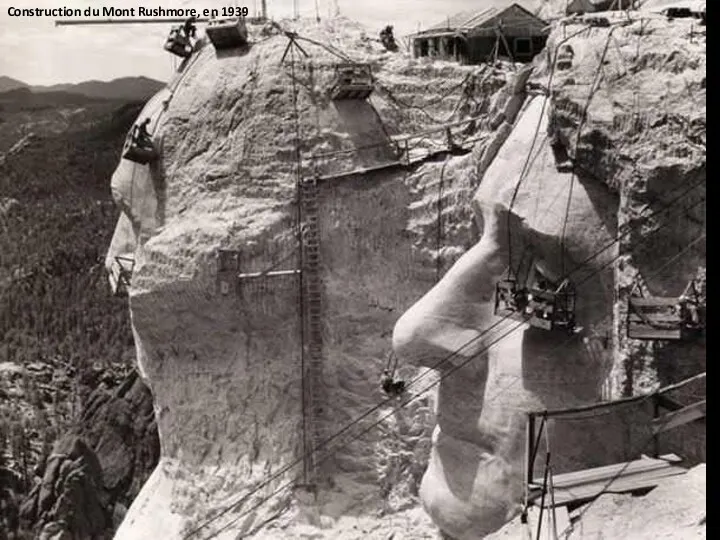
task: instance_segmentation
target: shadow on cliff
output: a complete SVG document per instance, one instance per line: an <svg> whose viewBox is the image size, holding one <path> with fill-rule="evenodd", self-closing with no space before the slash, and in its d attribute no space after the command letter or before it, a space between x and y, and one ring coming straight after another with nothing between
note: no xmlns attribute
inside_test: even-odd
<svg viewBox="0 0 720 540"><path fill-rule="evenodd" d="M360 151L358 155L363 162L374 160L390 161L396 159L395 146L391 140L383 122L369 100L339 100L332 102L338 114L338 132L345 134L349 137L355 149ZM366 165L373 165L377 163L371 162Z"/></svg>
<svg viewBox="0 0 720 540"><path fill-rule="evenodd" d="M246 56L250 52L252 48L252 44L248 43L248 44L238 47L227 49L215 49L215 57L219 60L229 58Z"/></svg>
<svg viewBox="0 0 720 540"><path fill-rule="evenodd" d="M679 296L696 273L699 261L704 261L706 257L705 241L693 245L706 231L705 186L702 182L706 176L706 169L704 165L693 170L685 172L678 167L657 167L648 178L645 191L637 195L633 201L647 215L657 214L658 225L654 226L656 232L644 235L649 241L638 238L638 249L633 250L633 260L646 282L651 293L658 295Z"/></svg>
<svg viewBox="0 0 720 540"><path fill-rule="evenodd" d="M473 418L480 418L486 398L487 378L488 371L487 358L482 357L461 368L457 372L441 373L444 378L438 389L437 422L443 429L438 438L436 448L439 460L448 472L444 477L448 487L454 496L463 501L471 501L484 454L471 445L487 450L488 454L493 454L493 440L487 439L477 431L470 432L463 426L452 427L462 415L458 413L460 409L466 414L469 410ZM455 447L443 445L443 436L450 436L462 445L468 445L468 451L459 453ZM472 441L467 439L473 435ZM455 472L462 471L462 475Z"/></svg>
<svg viewBox="0 0 720 540"><path fill-rule="evenodd" d="M576 173L575 180L579 182L585 191L595 213L601 220L608 234L614 238L617 236L617 214L620 202L620 198L618 194L612 191L608 186L605 180L594 176L591 172L576 167ZM598 250L605 246L597 246Z"/></svg>

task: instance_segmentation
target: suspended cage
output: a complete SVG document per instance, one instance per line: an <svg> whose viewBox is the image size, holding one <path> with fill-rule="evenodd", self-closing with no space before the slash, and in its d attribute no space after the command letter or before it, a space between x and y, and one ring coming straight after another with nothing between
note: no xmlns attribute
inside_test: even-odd
<svg viewBox="0 0 720 540"><path fill-rule="evenodd" d="M149 163L157 158L157 153L150 139L141 140L131 131L126 139L122 156L123 158L139 164L145 164Z"/></svg>
<svg viewBox="0 0 720 540"><path fill-rule="evenodd" d="M696 300L682 297L644 297L632 294L628 299L627 322L627 336L632 339L649 340L682 340L691 338L699 334L704 327L704 315Z"/></svg>
<svg viewBox="0 0 720 540"><path fill-rule="evenodd" d="M181 26L177 26L172 28L164 46L165 50L180 57L185 58L189 57L192 52L192 46L190 40L187 36L183 35Z"/></svg>
<svg viewBox="0 0 720 540"><path fill-rule="evenodd" d="M248 34L244 18L238 17L239 18L221 19L213 19L209 21L206 29L206 33L216 50L236 48L247 44Z"/></svg>
<svg viewBox="0 0 720 540"><path fill-rule="evenodd" d="M559 49L557 54L556 65L557 70L566 70L571 68L575 54L573 48L568 44L563 44Z"/></svg>
<svg viewBox="0 0 720 540"><path fill-rule="evenodd" d="M237 294L238 286L238 276L240 268L240 255L238 251L234 250L227 250L221 249L217 251L217 290L221 295L226 296L231 294Z"/></svg>
<svg viewBox="0 0 720 540"><path fill-rule="evenodd" d="M575 314L576 296L575 289L569 281L565 279L555 291L538 287L533 287L529 289L527 297L528 301L526 311L529 316L529 325L546 330L564 330L572 334L575 327Z"/></svg>
<svg viewBox="0 0 720 540"><path fill-rule="evenodd" d="M113 295L119 297L123 297L128 295L128 290L130 286L134 264L134 258L126 256L116 256L111 264L109 274L110 287Z"/></svg>
<svg viewBox="0 0 720 540"><path fill-rule="evenodd" d="M526 321L527 295L527 288L519 286L515 279L506 279L498 282L496 286L494 312L496 316L503 317L518 321Z"/></svg>
<svg viewBox="0 0 720 540"><path fill-rule="evenodd" d="M373 91L373 80L370 64L361 64L345 63L335 65L335 78L330 90L331 99L336 100L362 100L367 98Z"/></svg>

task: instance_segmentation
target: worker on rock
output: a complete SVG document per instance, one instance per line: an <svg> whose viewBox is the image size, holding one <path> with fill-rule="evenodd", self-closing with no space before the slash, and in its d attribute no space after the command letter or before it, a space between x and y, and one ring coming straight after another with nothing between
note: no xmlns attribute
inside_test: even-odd
<svg viewBox="0 0 720 540"><path fill-rule="evenodd" d="M395 52L398 50L398 47L394 37L392 25L387 25L380 33L380 40L383 45L388 51Z"/></svg>
<svg viewBox="0 0 720 540"><path fill-rule="evenodd" d="M675 308L682 322L686 327L695 328L700 325L700 321L699 312L697 304L685 295L681 295L678 299L678 302Z"/></svg>
<svg viewBox="0 0 720 540"><path fill-rule="evenodd" d="M498 299L500 306L504 309L515 309L515 304L514 299L511 295L509 291L503 289L499 291Z"/></svg>
<svg viewBox="0 0 720 540"><path fill-rule="evenodd" d="M135 126L135 133L134 138L136 143L140 146L151 147L152 145L152 141L150 135L148 131L148 126L150 122L150 118L146 118L142 123Z"/></svg>
<svg viewBox="0 0 720 540"><path fill-rule="evenodd" d="M405 389L405 381L401 380L395 380L388 369L384 369L381 379L381 386L384 392L388 395L393 396L397 396L403 393Z"/></svg>
<svg viewBox="0 0 720 540"><path fill-rule="evenodd" d="M192 16L186 20L183 26L183 32L186 38L190 39L196 37L196 25L194 24L196 20L196 16Z"/></svg>

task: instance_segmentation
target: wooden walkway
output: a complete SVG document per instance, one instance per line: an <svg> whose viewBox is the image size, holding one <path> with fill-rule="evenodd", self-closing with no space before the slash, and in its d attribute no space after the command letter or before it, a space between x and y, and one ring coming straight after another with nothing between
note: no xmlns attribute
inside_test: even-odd
<svg viewBox="0 0 720 540"><path fill-rule="evenodd" d="M656 457L659 434L689 423L704 420L706 416L706 400L686 405L677 402L665 394L706 378L706 372L694 376L659 389L653 393L569 408L528 412L526 451L526 504L549 508L587 502L605 493L631 493L652 489L666 478L686 474L686 469L680 466L682 459L673 453L652 458L643 455L640 459L556 475L551 475L550 454L546 454L545 472L540 480L534 476L534 466L541 437L548 418L614 407L647 400L654 404L654 417L650 422L654 445ZM661 416L660 407L671 411ZM540 428L536 429L535 420L541 418Z"/></svg>
<svg viewBox="0 0 720 540"><path fill-rule="evenodd" d="M564 474L554 475L552 480L554 491L554 500L555 506L562 506L574 503L586 502L595 498L604 493L630 493L655 487L665 478L685 474L687 470L678 465L682 460L673 453L656 458L645 457L638 460L626 462ZM530 485L529 503L540 505L542 490L542 479L536 479ZM546 496L544 504L545 509L553 506L550 498Z"/></svg>
<svg viewBox="0 0 720 540"><path fill-rule="evenodd" d="M356 148L305 156L303 156L311 161L336 155L353 153L357 151L394 145L396 158L383 163L336 173L321 175L317 177L318 181L339 179L383 170L408 167L421 163L438 156L456 153L469 153L477 142L483 139L486 135L464 138L462 133L471 123L481 121L481 117L474 117L420 132L404 135L390 137L389 141ZM442 141L429 139L428 136L443 134Z"/></svg>

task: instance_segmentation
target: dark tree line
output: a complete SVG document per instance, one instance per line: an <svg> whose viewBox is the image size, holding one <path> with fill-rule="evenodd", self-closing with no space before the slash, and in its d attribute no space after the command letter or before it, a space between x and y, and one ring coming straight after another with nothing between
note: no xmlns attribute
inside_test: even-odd
<svg viewBox="0 0 720 540"><path fill-rule="evenodd" d="M111 114L107 105L99 113L88 107L80 123L59 134L36 135L24 148L0 159L0 364L8 362L36 369L20 377L0 377L0 504L0 540L10 527L20 500L31 486L55 439L76 421L84 399L103 379L103 369L132 362L134 350L126 301L110 295L104 268L104 259L119 214L110 196L110 178L117 164L125 135L139 111L139 105L117 105Z"/></svg>

